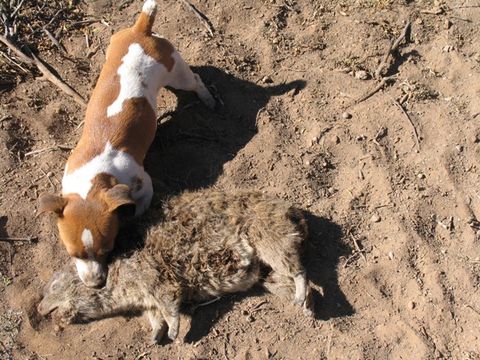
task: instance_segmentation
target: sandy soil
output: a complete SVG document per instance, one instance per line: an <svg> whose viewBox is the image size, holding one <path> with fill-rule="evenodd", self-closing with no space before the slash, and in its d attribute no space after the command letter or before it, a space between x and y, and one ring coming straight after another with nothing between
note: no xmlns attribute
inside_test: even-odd
<svg viewBox="0 0 480 360"><path fill-rule="evenodd" d="M33 308L51 274L69 260L59 241L53 216L35 216L38 195L59 190L67 152L56 145L75 146L84 109L50 83L39 80L39 72L21 62L0 44L0 258L0 359L346 359L480 359L480 222L480 109L480 6L477 1L301 0L193 1L210 20L216 32L210 37L202 24L180 1L157 1L161 4L154 29L170 40L224 103L216 112L206 109L193 94L162 91L159 98L160 125L145 166L154 179L157 207L164 196L185 190L212 186L232 192L239 188L258 189L289 200L310 212L311 235L307 260L308 274L316 288L316 320L305 319L297 309L258 289L246 294L231 296L195 310L190 330L184 327L185 344L149 345L149 328L143 318L117 318L59 328L51 318L38 319ZM74 3L58 17L54 15L68 3L27 1L18 11L18 41L29 45L84 97L88 98L103 63L110 33L131 24L141 6L141 1L97 1ZM373 76L391 41L399 35L409 17L412 21L411 33L395 54L386 75L392 77L380 91L356 105L351 105L379 83ZM119 253L135 238L136 224L130 224L120 236ZM67 50L63 54L41 30L44 25ZM36 237L37 241L20 243L3 239ZM104 22L72 24L93 17ZM418 131L418 145L412 127Z"/></svg>

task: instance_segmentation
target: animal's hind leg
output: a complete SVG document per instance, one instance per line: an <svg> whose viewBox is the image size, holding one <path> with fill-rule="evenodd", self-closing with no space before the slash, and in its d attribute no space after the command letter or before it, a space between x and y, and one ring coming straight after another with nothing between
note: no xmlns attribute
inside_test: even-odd
<svg viewBox="0 0 480 360"><path fill-rule="evenodd" d="M194 91L204 104L212 109L215 107L216 101L205 86L199 75L193 72L185 61L183 60L178 52L174 52L172 56L175 60L175 64L170 75L167 85L179 90Z"/></svg>
<svg viewBox="0 0 480 360"><path fill-rule="evenodd" d="M296 292L295 285L293 279L287 276L281 275L275 272L271 272L264 282L263 285L268 291L282 298L290 300L295 296L295 290Z"/></svg>
<svg viewBox="0 0 480 360"><path fill-rule="evenodd" d="M307 290L307 282L305 270L300 260L299 245L301 241L298 237L289 237L282 241L277 242L276 246L272 248L271 246L263 246L263 244L257 244L258 257L259 256L261 261L270 266L274 272L281 276L289 277L291 283L293 279L295 290L295 294L293 298L295 304L302 306L306 300Z"/></svg>
<svg viewBox="0 0 480 360"><path fill-rule="evenodd" d="M167 325L163 317L162 312L158 309L152 309L145 312L147 316L152 328L152 342L158 344L163 338L167 328Z"/></svg>
<svg viewBox="0 0 480 360"><path fill-rule="evenodd" d="M288 276L281 275L273 271L264 281L263 286L270 292L280 297L285 298L291 300L296 294L296 285L294 279ZM314 316L314 311L313 295L310 287L307 282L306 289L306 294L305 301L299 305L303 306L303 311L305 315L312 317Z"/></svg>

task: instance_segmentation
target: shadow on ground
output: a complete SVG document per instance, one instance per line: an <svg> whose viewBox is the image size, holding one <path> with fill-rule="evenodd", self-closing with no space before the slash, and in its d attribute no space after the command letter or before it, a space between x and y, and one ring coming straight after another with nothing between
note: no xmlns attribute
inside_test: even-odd
<svg viewBox="0 0 480 360"><path fill-rule="evenodd" d="M299 91L307 84L301 80L279 85L263 86L237 78L215 67L205 66L192 69L199 73L206 84L211 84L212 93L218 93L219 105L215 111L211 111L199 102L195 94L175 91L178 96L178 108L173 113L160 115L163 122L158 128L156 138L148 154L145 165L154 182L160 192L175 193L185 190L192 190L211 186L222 173L224 164L234 158L241 149L246 146L257 132L256 120L259 110L266 106L272 97L284 94L292 90ZM163 190L162 183L167 187Z"/></svg>

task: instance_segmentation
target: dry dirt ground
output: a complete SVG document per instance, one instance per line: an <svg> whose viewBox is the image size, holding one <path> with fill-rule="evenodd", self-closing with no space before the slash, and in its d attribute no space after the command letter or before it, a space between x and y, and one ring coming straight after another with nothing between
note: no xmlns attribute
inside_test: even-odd
<svg viewBox="0 0 480 360"><path fill-rule="evenodd" d="M266 0L192 1L214 26L213 37L182 1L158 0L160 6L154 29L171 41L222 101L217 111L207 110L193 94L162 90L159 99L160 128L145 165L155 182L156 197L153 206L158 207L163 197L187 189L215 186L230 192L240 188L257 189L289 200L310 212L310 238L306 260L309 275L316 287L316 320L305 319L297 309L256 288L248 294L229 296L195 311L190 330L184 327L185 343L150 346L148 325L142 317L108 319L89 324L58 327L51 318L38 319L33 308L46 281L68 261L51 216L36 216L36 201L40 193L59 191L65 159L79 137L84 108L50 83L43 81L35 67L24 64L0 43L0 359L245 359L480 359L480 223L480 133L480 2L472 0L439 1L349 0ZM25 1L15 14L16 1L1 2L0 8L18 25L11 31L19 44L29 46L83 96L88 99L105 58L105 49L112 32L132 24L141 7L140 1ZM354 102L379 84L374 73L393 39L398 38L408 19L412 20L411 30L391 59L385 76L391 76L382 89L358 104ZM137 224L128 224L121 233L118 252L139 241ZM66 50L55 46L42 28L48 30ZM4 241L8 238L37 238L33 242Z"/></svg>

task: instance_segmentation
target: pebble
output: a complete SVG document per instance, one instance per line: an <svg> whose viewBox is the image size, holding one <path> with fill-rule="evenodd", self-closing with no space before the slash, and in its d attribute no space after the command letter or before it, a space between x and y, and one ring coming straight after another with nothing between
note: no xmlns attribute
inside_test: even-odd
<svg viewBox="0 0 480 360"><path fill-rule="evenodd" d="M312 145L318 142L318 137L316 136L314 136L311 141Z"/></svg>
<svg viewBox="0 0 480 360"><path fill-rule="evenodd" d="M411 301L409 301L408 306L409 309L412 310L414 309L416 305L415 302Z"/></svg>
<svg viewBox="0 0 480 360"><path fill-rule="evenodd" d="M388 258L391 260L395 259L394 258L394 254L391 250L389 253L388 251Z"/></svg>
<svg viewBox="0 0 480 360"><path fill-rule="evenodd" d="M377 223L381 221L381 217L377 214L373 214L371 218L370 219L371 222Z"/></svg>
<svg viewBox="0 0 480 360"><path fill-rule="evenodd" d="M342 116L343 119L348 119L352 118L352 114L351 114L347 112L343 112L341 116Z"/></svg>
<svg viewBox="0 0 480 360"><path fill-rule="evenodd" d="M472 142L475 143L479 143L480 141L480 133L478 134L474 134L472 137Z"/></svg>
<svg viewBox="0 0 480 360"><path fill-rule="evenodd" d="M271 77L267 76L265 76L262 78L262 82L265 83L273 83L273 79L272 81Z"/></svg>
<svg viewBox="0 0 480 360"><path fill-rule="evenodd" d="M355 72L355 78L362 80L367 80L368 78L368 73L366 71L362 70L359 70Z"/></svg>
<svg viewBox="0 0 480 360"><path fill-rule="evenodd" d="M426 176L422 173L420 173L417 175L418 179L424 179L425 177Z"/></svg>
<svg viewBox="0 0 480 360"><path fill-rule="evenodd" d="M464 148L463 147L462 145L456 145L456 147L455 147L458 152L462 152Z"/></svg>
<svg viewBox="0 0 480 360"><path fill-rule="evenodd" d="M310 161L308 160L306 160L305 163L306 166L310 166Z"/></svg>

